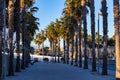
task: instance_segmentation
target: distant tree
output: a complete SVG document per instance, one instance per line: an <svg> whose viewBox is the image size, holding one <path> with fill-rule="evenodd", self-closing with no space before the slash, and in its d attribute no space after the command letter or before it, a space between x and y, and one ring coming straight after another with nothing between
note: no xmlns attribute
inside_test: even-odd
<svg viewBox="0 0 120 80"><path fill-rule="evenodd" d="M49 47L44 47L44 55L48 55L49 49Z"/></svg>

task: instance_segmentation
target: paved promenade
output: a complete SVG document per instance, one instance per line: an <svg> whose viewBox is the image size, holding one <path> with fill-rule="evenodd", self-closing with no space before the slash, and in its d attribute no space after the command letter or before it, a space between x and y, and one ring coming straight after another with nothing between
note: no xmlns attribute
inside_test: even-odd
<svg viewBox="0 0 120 80"><path fill-rule="evenodd" d="M91 71L90 69L86 70L85 70L82 68L75 67L73 66L60 63L36 63L32 66L31 66L25 70L22 70L20 73L16 73L15 76L10 76L6 77L6 80L115 80L115 76L114 75L102 76L103 75L96 73L98 72L91 72Z"/></svg>

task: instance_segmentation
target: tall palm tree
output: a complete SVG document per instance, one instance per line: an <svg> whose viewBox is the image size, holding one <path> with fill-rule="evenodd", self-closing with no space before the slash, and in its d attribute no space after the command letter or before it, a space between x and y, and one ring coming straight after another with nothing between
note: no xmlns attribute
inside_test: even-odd
<svg viewBox="0 0 120 80"><path fill-rule="evenodd" d="M81 21L82 20L78 21L81 23L78 24L79 30L79 67L82 67L82 54L81 45L82 35L81 31L82 33Z"/></svg>
<svg viewBox="0 0 120 80"><path fill-rule="evenodd" d="M41 33L41 37L42 45L42 54L44 57L44 41L46 40L45 33L42 29Z"/></svg>
<svg viewBox="0 0 120 80"><path fill-rule="evenodd" d="M28 23L26 21L26 17L27 11L26 13L27 10L25 9L29 9L27 8L32 7L30 6L34 3L33 0L21 0L20 2L21 6L20 4L21 8L21 12L22 18L21 16L22 20L21 23L22 21L22 40L23 48L22 57L22 61L21 68L24 69L26 68L24 67L28 67L28 64L26 64L28 59L28 57L26 60L25 56L26 58L29 53L27 52L29 52L27 48L27 43L28 45L26 37L27 38L28 37L27 32L27 27L29 27L25 24ZM25 55L25 53L26 53L26 54Z"/></svg>
<svg viewBox="0 0 120 80"><path fill-rule="evenodd" d="M56 21L56 26L57 38L58 50L58 63L59 61L60 49L60 42L61 30L62 30L61 27L61 23L57 18Z"/></svg>
<svg viewBox="0 0 120 80"><path fill-rule="evenodd" d="M108 28L107 19L108 13L107 12L107 8L106 3L107 5L106 0L101 0L102 8L101 10L103 18L103 38L104 40L103 45L104 49L103 58L103 64L102 71L102 75L107 75L108 71L107 73L107 38Z"/></svg>
<svg viewBox="0 0 120 80"><path fill-rule="evenodd" d="M77 62L78 54L79 51L79 67L82 67L82 57L81 53L82 55L81 50L81 26L82 14L81 1L82 0L77 0L73 2L75 3L74 6L75 8L73 14L74 19L75 17L76 23L76 28L75 26L76 31L75 29L76 35L76 56L75 65L78 65L78 60ZM78 37L79 39L79 45L78 42ZM78 48L79 48L79 49L78 50Z"/></svg>
<svg viewBox="0 0 120 80"><path fill-rule="evenodd" d="M27 23L26 27L27 25L26 38L26 45L27 49L26 58L26 67L28 67L30 62L30 47L31 41L35 38L33 38L36 32L37 29L38 31L38 27L39 23L36 21L40 20L33 15L36 11L37 13L38 8L33 6L31 6L31 7L27 9L26 18L26 25Z"/></svg>
<svg viewBox="0 0 120 80"><path fill-rule="evenodd" d="M37 43L38 47L38 48L40 52L40 46L42 42L39 38L38 40L38 35L34 41L36 45Z"/></svg>
<svg viewBox="0 0 120 80"><path fill-rule="evenodd" d="M4 20L1 20L5 18L4 15L6 15L2 13L5 13L2 11L4 11L6 6L5 5L6 0L1 0L0 3L0 18L1 16L0 23L0 47L1 45L0 50L0 80L4 79L3 78L2 76L3 70L2 71L3 67L3 59L2 55L3 49L2 51L3 47L3 33L2 35L3 31L3 27L5 27L4 24L5 24Z"/></svg>
<svg viewBox="0 0 120 80"><path fill-rule="evenodd" d="M13 21L14 11L14 4L13 0L9 0L8 9L8 25L9 39L9 44L8 42L9 46L9 52L10 50L9 55L10 53L9 60L9 65L8 74L9 76L13 76L14 74L14 68L13 55L14 55L13 52L13 33L14 29L13 24L14 19Z"/></svg>
<svg viewBox="0 0 120 80"><path fill-rule="evenodd" d="M22 57L22 61L21 68L24 69L25 69L25 58L26 48L25 43L26 31L27 27L26 26L25 15L26 17L25 6L25 1L23 0L21 0L20 4L21 2L21 8L22 22L22 42L23 46Z"/></svg>
<svg viewBox="0 0 120 80"><path fill-rule="evenodd" d="M54 26L55 28L54 22L51 22L48 26L46 30L46 36L49 40L50 41L51 53L54 54L55 53L54 44L54 39L56 38L54 38L56 33L55 32Z"/></svg>
<svg viewBox="0 0 120 80"><path fill-rule="evenodd" d="M63 63L66 63L66 55L65 57L66 53L66 48L65 44L66 46L66 41L68 30L65 23L66 21L65 22L65 17L62 17L61 20L62 24L61 29L61 36L63 40L63 44L64 52L64 57L63 55L64 58Z"/></svg>
<svg viewBox="0 0 120 80"><path fill-rule="evenodd" d="M68 63L69 60L68 59L69 54L68 54L67 54L68 52L69 48L68 47L69 47L68 42L69 41L65 39L67 39L67 30L63 25L63 32L61 33L64 33L60 36L63 38L63 42L64 54L64 58L63 63ZM67 50L66 49L66 45L67 45ZM66 54L68 55L66 57ZM66 43L67 43L67 44L66 44Z"/></svg>
<svg viewBox="0 0 120 80"><path fill-rule="evenodd" d="M115 36L115 46L116 60L116 80L120 80L120 70L119 72L120 68L120 61L119 63L120 59L120 56L119 58L120 54L120 44L119 46L120 42L119 29L119 0L113 0L114 12L114 22Z"/></svg>
<svg viewBox="0 0 120 80"><path fill-rule="evenodd" d="M79 67L82 67L82 58L81 45L81 36L82 38L81 31L81 26L82 14L81 1L82 0L76 0L73 2L75 2L74 6L75 8L73 14L73 15L77 22L77 24L75 28L76 28L76 34L77 32L76 37L76 62L77 64L77 60L78 56L77 58L78 55L77 55L79 51ZM78 43L78 37L79 39L79 46ZM77 49L78 46L79 49Z"/></svg>
<svg viewBox="0 0 120 80"><path fill-rule="evenodd" d="M22 18L21 16L22 20L21 23L22 21L22 40L23 48L22 57L22 61L21 68L24 69L25 69L26 66L27 68L27 63L26 65L27 59L24 57L28 55L28 51L27 46L28 42L27 44L27 39L25 38L29 37L27 35L27 27L29 27L25 24L27 23L26 20L26 16L27 12L26 12L28 8L29 10L29 6L30 8L34 2L33 0L22 0L20 1L21 5L21 10ZM25 55L25 53L26 53L26 54Z"/></svg>
<svg viewBox="0 0 120 80"><path fill-rule="evenodd" d="M53 48L52 47L53 43L53 39L51 35L51 29L49 24L46 29L46 39L47 37L50 43L50 51L51 55L53 52Z"/></svg>
<svg viewBox="0 0 120 80"><path fill-rule="evenodd" d="M76 36L76 44L75 42L76 46L76 51L75 64L76 66L78 63L78 58L77 60L78 56L78 51L79 53L79 65L80 67L82 63L81 56L81 51L80 42L81 42L79 39L79 52L78 49L78 37L80 39L81 36L80 35L80 31L77 30L80 30L81 24L82 15L81 10L82 12L81 5L81 0L67 0L66 3L67 8L66 6L67 10L68 8L67 12L69 15L69 16L74 18L75 20L74 24L75 26L74 25L75 31L75 33L78 33L74 35ZM79 35L79 36L78 36L78 35Z"/></svg>
<svg viewBox="0 0 120 80"><path fill-rule="evenodd" d="M95 5L94 0L88 0L90 1L90 5L91 19L91 27L92 41L92 58L93 56L92 63L92 71L96 71L96 60L95 47L95 8L94 3Z"/></svg>
<svg viewBox="0 0 120 80"><path fill-rule="evenodd" d="M86 4L86 0L81 0L82 11L83 19L84 33L84 42L85 46L84 53L85 58L84 63L84 69L88 69L88 62L87 49L87 22L86 18L87 12Z"/></svg>
<svg viewBox="0 0 120 80"><path fill-rule="evenodd" d="M75 33L75 40L76 44L75 42L76 52L75 61L75 65L73 66L78 66L78 30L77 32L78 28L77 26Z"/></svg>
<svg viewBox="0 0 120 80"><path fill-rule="evenodd" d="M40 49L40 44L42 44L42 55L44 55L44 41L46 40L45 33L42 29L41 32L36 35L35 44L38 44L39 51Z"/></svg>
<svg viewBox="0 0 120 80"><path fill-rule="evenodd" d="M16 0L15 4L14 7L15 5L14 14L14 24L16 31L16 42L17 48L16 49L17 53L16 66L16 72L20 72L20 68L21 70L20 65L20 0Z"/></svg>

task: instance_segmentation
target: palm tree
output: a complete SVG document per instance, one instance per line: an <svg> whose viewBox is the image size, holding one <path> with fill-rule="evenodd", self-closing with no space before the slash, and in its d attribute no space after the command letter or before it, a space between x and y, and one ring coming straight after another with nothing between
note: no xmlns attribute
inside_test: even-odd
<svg viewBox="0 0 120 80"><path fill-rule="evenodd" d="M22 40L23 48L22 57L22 61L21 68L24 69L25 69L25 60L26 62L25 57L26 49L24 48L26 47L25 44L26 30L28 28L26 27L25 14L26 16L25 7L25 1L23 0L21 0L20 4L21 2L21 8L22 22Z"/></svg>
<svg viewBox="0 0 120 80"><path fill-rule="evenodd" d="M51 49L50 53L52 54L53 52L53 48L52 47L53 43L53 39L51 35L51 28L49 24L46 30L46 36L48 39L50 43L50 51Z"/></svg>
<svg viewBox="0 0 120 80"><path fill-rule="evenodd" d="M38 31L38 27L39 23L36 21L40 20L33 15L36 11L37 13L38 8L33 6L29 7L31 8L28 8L26 15L26 22L27 26L26 24L27 28L27 29L26 33L27 31L26 35L27 33L26 38L27 42L26 40L26 45L28 49L27 48L26 59L26 67L28 67L30 62L30 46L31 42L34 38L34 36L36 32L37 29ZM29 11L28 12L28 10L29 10Z"/></svg>
<svg viewBox="0 0 120 80"><path fill-rule="evenodd" d="M42 45L42 54L44 57L44 41L46 40L45 33L42 29L41 33L41 37Z"/></svg>
<svg viewBox="0 0 120 80"><path fill-rule="evenodd" d="M95 13L94 0L88 0L90 1L90 5L91 19L91 27L92 41L92 57L93 55L92 64L92 71L96 71L96 60L95 47Z"/></svg>
<svg viewBox="0 0 120 80"><path fill-rule="evenodd" d="M74 5L74 1L73 0L69 1L71 0L66 0L66 7L63 12L66 18L66 27L68 27L70 31L70 33L73 33L71 34L72 38L71 36L72 40L72 50L71 61L71 65L73 65L73 61L74 51L74 34L75 36L74 31L75 24L73 22L73 17ZM70 26L70 23L74 25ZM70 28L71 27L73 28Z"/></svg>
<svg viewBox="0 0 120 80"><path fill-rule="evenodd" d="M49 40L50 41L51 53L54 54L55 52L54 41L56 32L55 34L55 27L54 22L51 22L48 26L46 30L46 36Z"/></svg>
<svg viewBox="0 0 120 80"><path fill-rule="evenodd" d="M20 68L21 70L20 65L20 0L16 0L15 4L13 5L15 6L14 13L14 26L16 30L16 40L17 48L16 49L17 53L16 66L16 72L20 72Z"/></svg>
<svg viewBox="0 0 120 80"><path fill-rule="evenodd" d="M81 50L81 26L82 14L81 1L82 0L77 0L73 2L75 3L74 6L75 8L73 14L74 19L75 17L76 23L77 23L75 28L76 30L75 29L76 35L76 56L75 65L78 65L77 63L78 63L77 59L78 57L78 53L79 51L79 67L82 67L82 57L81 53L82 55ZM79 46L78 43L78 37L79 39ZM79 48L79 49L78 50L78 48Z"/></svg>
<svg viewBox="0 0 120 80"><path fill-rule="evenodd" d="M81 0L67 0L66 3L67 8L66 6L67 10L68 8L67 12L69 16L74 18L75 19L74 23L75 27L74 25L75 31L76 35L75 33L76 39L76 44L75 42L76 46L76 51L75 64L76 66L78 63L78 58L77 60L78 56L78 51L79 53L79 65L80 67L82 63L81 56L81 46L80 48L81 44L81 38L80 40L81 35L81 32L77 30L80 30L81 26L82 15L81 11L82 13L81 4ZM79 52L78 49L78 39L79 37ZM78 35L79 35L80 36L78 36Z"/></svg>
<svg viewBox="0 0 120 80"><path fill-rule="evenodd" d="M103 64L102 71L102 75L107 75L107 36L108 30L107 26L108 28L107 19L107 15L108 15L107 11L106 0L102 0L101 2L102 6L101 13L102 11L103 21L103 38L104 40L103 45L104 49L103 58Z"/></svg>
<svg viewBox="0 0 120 80"><path fill-rule="evenodd" d="M62 57L64 57L63 63L66 63L66 59L65 58L66 58L65 53L66 55L66 48L65 44L67 36L68 30L66 26L66 24L65 17L62 17L61 20L62 24L61 29L61 36L63 40L63 44L64 52L64 56Z"/></svg>
<svg viewBox="0 0 120 80"><path fill-rule="evenodd" d="M82 11L83 19L84 33L84 42L85 46L84 53L85 58L84 65L84 69L88 69L88 62L87 49L87 22L86 17L87 11L86 4L86 0L81 0Z"/></svg>
<svg viewBox="0 0 120 80"><path fill-rule="evenodd" d="M33 0L22 0L20 1L21 5L21 14L22 18L21 16L22 20L21 23L22 21L22 41L23 47L22 60L21 68L24 69L26 68L24 67L28 67L28 64L25 63L27 63L27 59L25 59L25 56L27 57L29 50L28 52L27 45L27 39L25 39L29 36L27 36L27 32L25 31L27 31L27 27L28 27L26 23L28 23L26 21L26 17L27 11L26 13L27 9L29 9L31 7L34 2ZM27 54L25 54L25 53L26 53Z"/></svg>
<svg viewBox="0 0 120 80"><path fill-rule="evenodd" d="M40 44L42 43L40 39L38 39L38 35L34 41L36 45L37 43L38 47L38 48L40 52Z"/></svg>
<svg viewBox="0 0 120 80"><path fill-rule="evenodd" d="M120 56L119 52L120 54L120 44L119 46L120 42L119 31L119 0L113 0L114 12L114 22L115 36L115 45L116 59L116 80L120 80L120 70L119 72L120 68L120 65L119 67L120 61L119 63L120 59L119 56Z"/></svg>
<svg viewBox="0 0 120 80"><path fill-rule="evenodd" d="M64 45L64 64L65 62L69 63L69 40L72 39L72 50L71 61L71 65L73 65L73 61L74 51L74 26L75 22L74 24L75 20L73 17L70 17L69 13L67 8L66 7L63 11L64 16L62 20L63 21L62 25L63 29L62 36L63 40L64 44L63 42ZM67 50L66 50L65 45L65 40L67 43ZM65 58L67 57L67 61L65 61L66 59ZM67 52L67 56L65 56L65 55ZM65 50L66 52L65 54Z"/></svg>
<svg viewBox="0 0 120 80"><path fill-rule="evenodd" d="M76 37L76 64L77 64L77 60L78 56L77 58L78 55L77 55L79 51L79 67L82 67L82 58L81 45L81 36L82 38L81 31L81 26L82 14L81 1L82 0L75 0L77 1L73 1L75 2L74 6L75 8L73 13L73 17L76 19L77 23L76 28L75 26L76 30L76 34L77 32ZM78 44L77 40L78 42L78 37L79 39L79 45L77 45ZM80 49L77 49L78 48Z"/></svg>
<svg viewBox="0 0 120 80"><path fill-rule="evenodd" d="M81 20L79 25L78 23L79 31L79 67L82 67L82 54L81 45L82 35L81 31L82 32L81 24Z"/></svg>
<svg viewBox="0 0 120 80"><path fill-rule="evenodd" d="M9 60L9 65L8 74L9 76L13 76L14 74L14 68L13 55L13 30L14 32L13 21L14 21L13 18L14 12L13 14L14 8L14 4L13 0L9 0L8 9L8 25L9 39L9 44L8 42L9 46L9 51L10 49L9 55L10 53Z"/></svg>
<svg viewBox="0 0 120 80"><path fill-rule="evenodd" d="M0 50L0 80L2 80L2 76L3 70L2 71L3 67L3 64L2 66L3 62L3 58L2 55L3 49L2 51L3 47L3 36L2 38L3 34L2 36L3 30L4 24L5 24L4 20L1 20L5 18L4 15L6 14L3 14L3 10L4 11L6 6L5 5L6 0L5 2L5 0L1 0L0 3L0 18L1 16L0 23L0 47L1 45Z"/></svg>
<svg viewBox="0 0 120 80"><path fill-rule="evenodd" d="M58 49L58 63L59 61L60 49L60 42L61 30L62 30L61 27L61 23L57 18L56 21L56 25L55 29L56 27L57 37Z"/></svg>
<svg viewBox="0 0 120 80"><path fill-rule="evenodd" d="M27 57L29 53L27 52L29 52L27 48L27 43L28 45L26 37L27 39L28 35L27 37L27 33L26 30L27 32L27 28L28 26L26 24L26 17L27 11L26 13L27 10L25 9L29 9L27 8L32 7L30 6L34 3L33 0L21 0L20 2L21 6L20 4L21 8L21 14L22 22L21 20L22 24L22 41L23 47L22 60L21 68L24 69L26 68L24 67L28 67L28 64L26 64L28 59L25 59L25 56ZM26 53L27 54L25 54L25 53Z"/></svg>

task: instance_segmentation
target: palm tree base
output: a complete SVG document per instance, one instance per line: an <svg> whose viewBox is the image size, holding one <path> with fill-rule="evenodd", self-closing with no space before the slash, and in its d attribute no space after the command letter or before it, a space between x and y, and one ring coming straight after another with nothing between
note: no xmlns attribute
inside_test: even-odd
<svg viewBox="0 0 120 80"><path fill-rule="evenodd" d="M75 62L74 66L78 66L77 62L76 64Z"/></svg>
<svg viewBox="0 0 120 80"><path fill-rule="evenodd" d="M88 66L84 66L84 69L88 69Z"/></svg>
<svg viewBox="0 0 120 80"><path fill-rule="evenodd" d="M16 70L15 72L22 72L20 70Z"/></svg>
<svg viewBox="0 0 120 80"><path fill-rule="evenodd" d="M96 72L98 70L92 70L92 72Z"/></svg>
<svg viewBox="0 0 120 80"><path fill-rule="evenodd" d="M92 71L93 72L97 71L96 68L93 68Z"/></svg>
<svg viewBox="0 0 120 80"><path fill-rule="evenodd" d="M71 65L73 65L73 62L71 62Z"/></svg>
<svg viewBox="0 0 120 80"><path fill-rule="evenodd" d="M120 80L120 78L116 78L116 80Z"/></svg>
<svg viewBox="0 0 120 80"><path fill-rule="evenodd" d="M82 68L82 65L79 65L80 68Z"/></svg>
<svg viewBox="0 0 120 80"><path fill-rule="evenodd" d="M21 69L24 70L25 70L25 66L21 66Z"/></svg>
<svg viewBox="0 0 120 80"><path fill-rule="evenodd" d="M14 73L8 73L8 76L14 76Z"/></svg>
<svg viewBox="0 0 120 80"><path fill-rule="evenodd" d="M108 75L107 72L102 72L102 75Z"/></svg>

